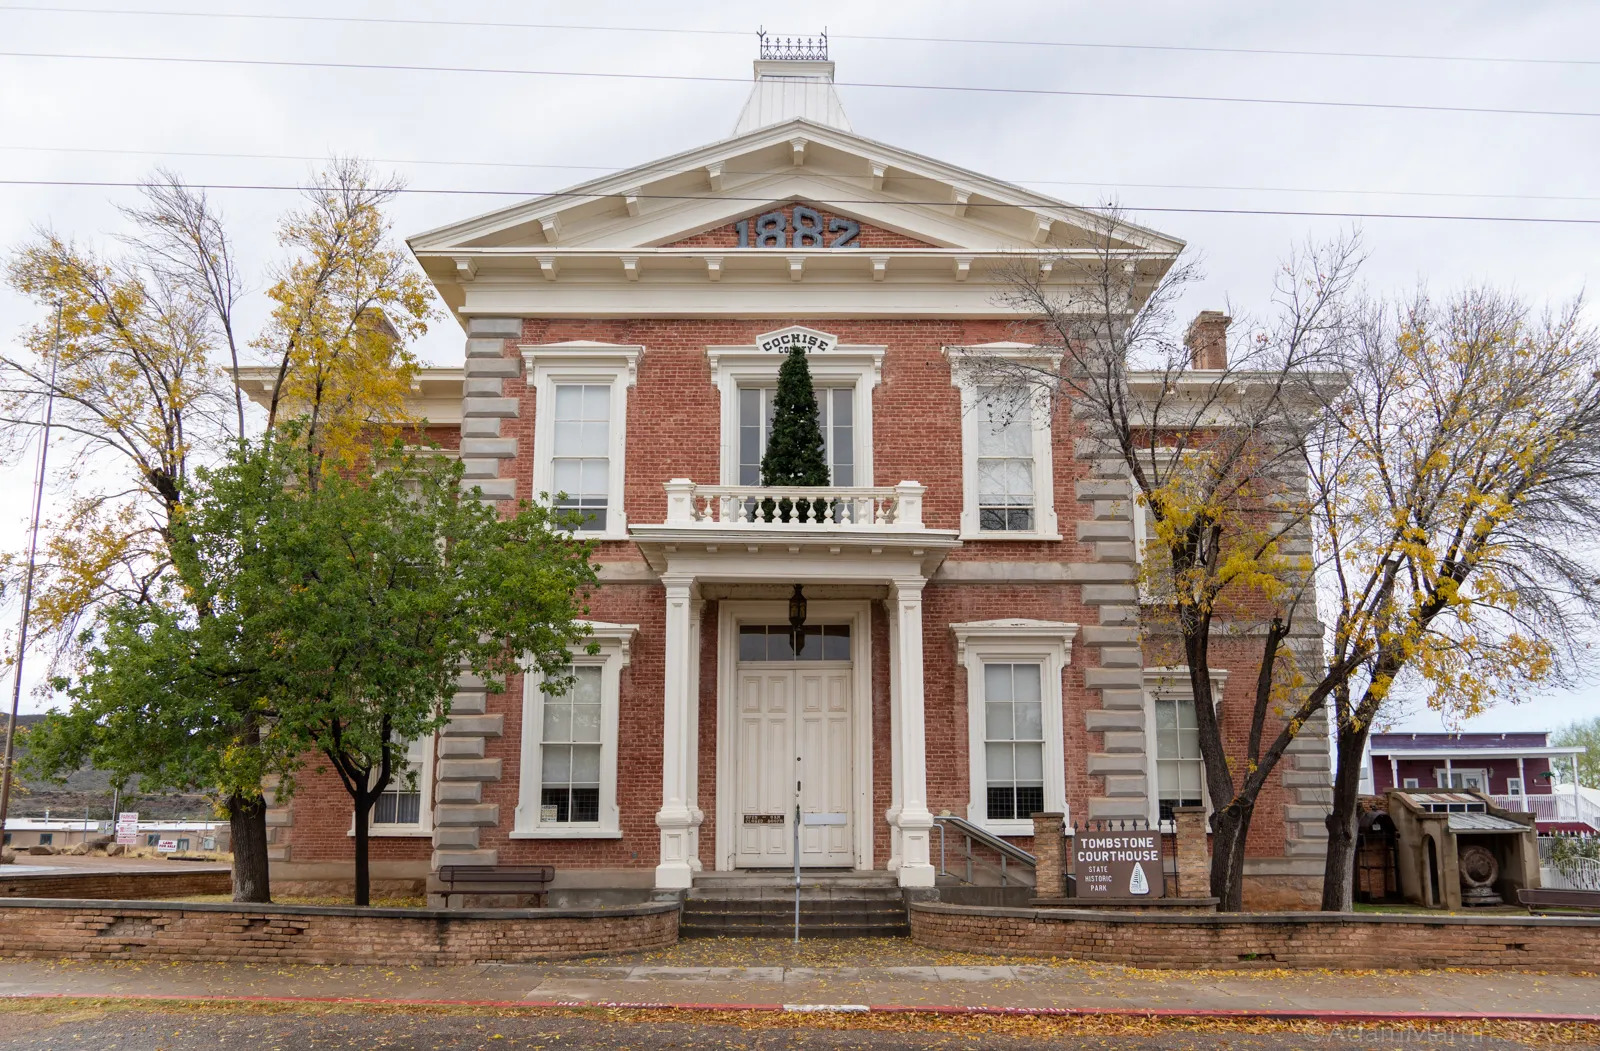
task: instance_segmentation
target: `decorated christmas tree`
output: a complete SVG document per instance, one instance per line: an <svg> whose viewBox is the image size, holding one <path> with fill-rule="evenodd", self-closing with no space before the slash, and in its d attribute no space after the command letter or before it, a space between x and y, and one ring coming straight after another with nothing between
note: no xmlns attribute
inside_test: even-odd
<svg viewBox="0 0 1600 1051"><path fill-rule="evenodd" d="M761 464L761 482L763 486L790 486L825 487L830 483L824 443L818 420L818 406L805 351L797 346L790 349L779 371L774 401L774 414L766 449ZM790 521L789 500L764 501L763 509L770 522L775 506L781 520ZM795 510L800 520L821 516L824 504L819 500L813 513L810 501L801 500Z"/></svg>

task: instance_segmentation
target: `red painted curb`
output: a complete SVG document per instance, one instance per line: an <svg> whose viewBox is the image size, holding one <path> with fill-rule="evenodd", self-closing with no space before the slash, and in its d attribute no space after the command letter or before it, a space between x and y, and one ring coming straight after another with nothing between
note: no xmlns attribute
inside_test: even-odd
<svg viewBox="0 0 1600 1051"><path fill-rule="evenodd" d="M1239 1020L1317 1021L1333 1023L1371 1023L1421 1021L1452 1022L1497 1021L1600 1025L1600 1014L1514 1012L1366 1011L1319 1009L1266 1009L1094 1007L1020 1007L937 1005L830 1005L762 1003L722 1003L631 1001L568 1001L425 999L376 997L58 993L0 994L0 1000L124 1000L148 1002L183 1002L362 1005L404 1007L452 1006L536 1009L617 1009L693 1013L727 1012L802 1013L826 1013L831 1009L844 1013L965 1015L978 1016L1102 1017Z"/></svg>

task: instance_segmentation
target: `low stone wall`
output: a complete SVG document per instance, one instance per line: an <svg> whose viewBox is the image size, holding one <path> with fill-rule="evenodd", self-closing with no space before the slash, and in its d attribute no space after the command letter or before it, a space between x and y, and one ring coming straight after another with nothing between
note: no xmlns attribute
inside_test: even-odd
<svg viewBox="0 0 1600 1051"><path fill-rule="evenodd" d="M1592 971L1600 968L1600 917L1553 917L1306 913L1168 914L1058 909L997 908L914 902L909 905L913 941L933 948L1006 954L1034 954L1154 968L1318 967L1335 969L1481 967Z"/></svg>
<svg viewBox="0 0 1600 1051"><path fill-rule="evenodd" d="M227 869L120 872L105 870L29 875L27 866L7 866L0 870L0 898L60 898L106 900L140 900L232 893L231 873Z"/></svg>
<svg viewBox="0 0 1600 1051"><path fill-rule="evenodd" d="M312 907L28 899L0 902L0 957L90 960L104 959L267 962L312 964L427 965L549 960L596 954L654 950L677 941L678 905L671 902L607 909L451 910L371 909Z"/></svg>

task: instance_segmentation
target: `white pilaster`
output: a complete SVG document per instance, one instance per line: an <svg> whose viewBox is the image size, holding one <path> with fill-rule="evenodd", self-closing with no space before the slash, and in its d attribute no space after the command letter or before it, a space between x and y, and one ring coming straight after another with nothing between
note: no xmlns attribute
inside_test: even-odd
<svg viewBox="0 0 1600 1051"><path fill-rule="evenodd" d="M926 745L924 705L922 577L894 579L891 590L896 609L895 637L891 681L898 681L898 727L894 735L899 745L900 809L897 822L900 832L899 886L906 887L933 887L936 872L930 861L930 833L933 822L926 798Z"/></svg>
<svg viewBox="0 0 1600 1051"><path fill-rule="evenodd" d="M702 871L699 846L699 832L705 816L698 803L700 685L701 643L705 602L695 594L690 601L690 637L688 653L689 669L688 729L684 737L684 760L688 792L686 800L691 819L688 862L692 872Z"/></svg>
<svg viewBox="0 0 1600 1051"><path fill-rule="evenodd" d="M890 706L891 793L889 806L884 815L891 834L890 851L886 866L888 872L898 872L902 860L899 820L902 804L902 772L900 730L900 682L896 656L898 649L898 603L891 597L884 602L888 627L888 660L891 671L889 684Z"/></svg>
<svg viewBox="0 0 1600 1051"><path fill-rule="evenodd" d="M691 864L694 820L689 757L691 748L693 693L693 650L692 627L695 599L693 576L662 576L666 591L662 760L663 770L662 805L655 818L660 832L660 857L656 872L657 889L683 889L690 886L693 870Z"/></svg>

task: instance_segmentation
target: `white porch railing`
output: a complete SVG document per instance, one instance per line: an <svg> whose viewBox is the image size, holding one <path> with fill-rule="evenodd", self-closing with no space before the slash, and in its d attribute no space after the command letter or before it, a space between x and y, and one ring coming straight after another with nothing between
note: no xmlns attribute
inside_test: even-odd
<svg viewBox="0 0 1600 1051"><path fill-rule="evenodd" d="M1571 786L1558 786L1554 793L1522 795L1496 795L1490 797L1494 804L1507 810L1533 813L1537 821L1548 822L1579 822L1600 830L1600 807L1584 796L1571 794Z"/></svg>
<svg viewBox="0 0 1600 1051"><path fill-rule="evenodd" d="M782 487L699 485L688 479L674 479L664 484L667 495L667 526L763 529L778 526L794 526L824 530L922 530L922 502L925 487L911 480L892 487Z"/></svg>

